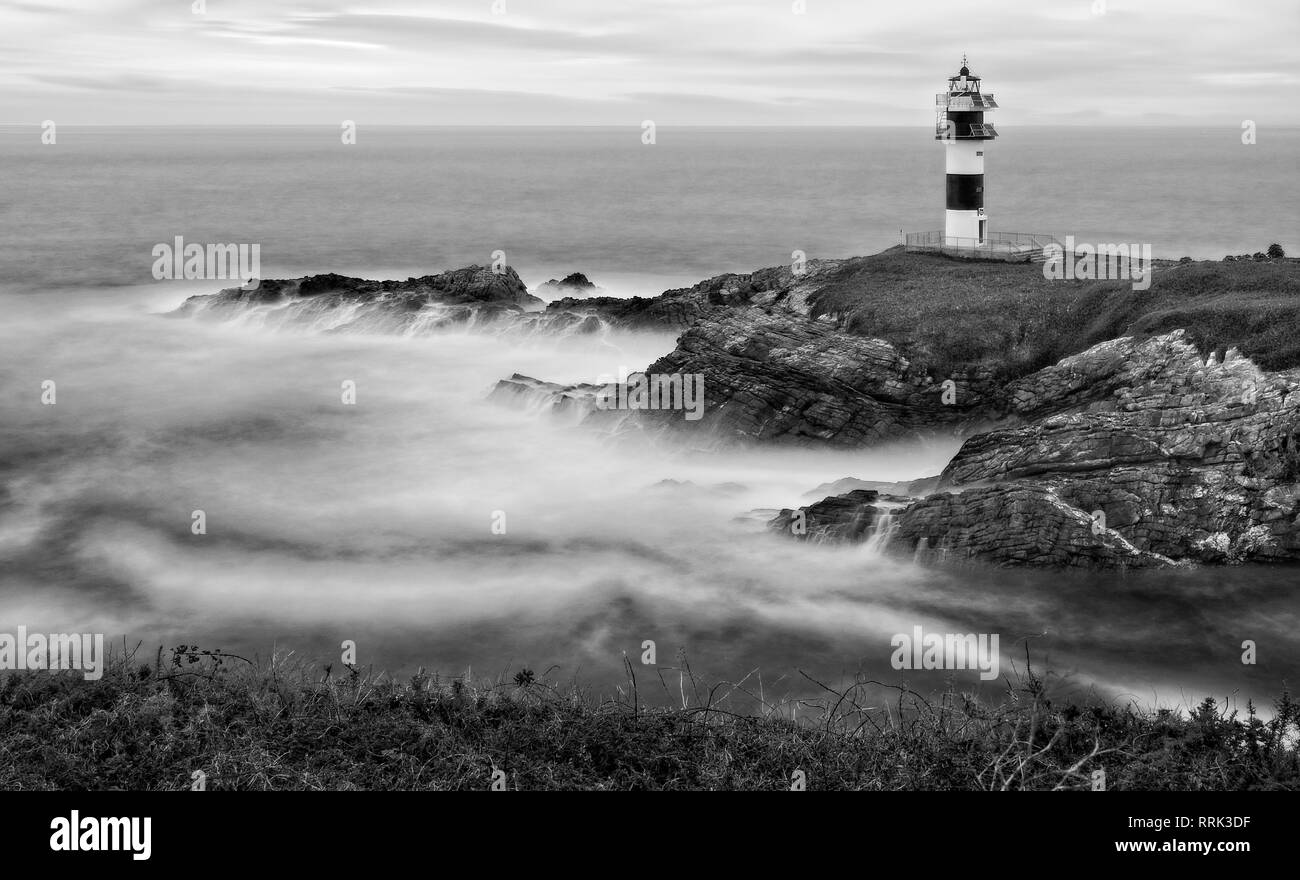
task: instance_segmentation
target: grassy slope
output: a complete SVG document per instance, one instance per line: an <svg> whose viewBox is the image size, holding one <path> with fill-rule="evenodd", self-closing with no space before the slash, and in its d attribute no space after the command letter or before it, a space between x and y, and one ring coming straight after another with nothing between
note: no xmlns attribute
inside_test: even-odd
<svg viewBox="0 0 1300 880"><path fill-rule="evenodd" d="M1103 705L1053 706L1040 679L1031 675L1010 686L1005 705L990 708L951 691L932 704L901 688L895 705L862 707L858 688L799 703L799 722L790 722L788 704L765 716L733 714L719 695L731 687L709 689L695 680L684 691L686 706L651 710L628 696L604 701L527 678L480 687L418 675L407 683L356 673L333 677L276 663L263 667L203 657L180 665L116 663L99 682L85 682L78 673L12 672L0 679L0 789L188 789L194 771L204 771L209 789L487 789L498 767L510 789L787 789L796 771L804 772L809 789L1088 789L1095 769L1104 769L1108 789L1300 789L1300 765L1295 746L1300 707L1284 695L1271 722L1222 713L1208 700L1189 716Z"/></svg>
<svg viewBox="0 0 1300 880"><path fill-rule="evenodd" d="M1300 366L1300 264L1293 261L1171 264L1158 265L1149 291L1134 291L1129 281L1047 281L1040 265L966 261L932 255L910 254L895 248L873 256L849 261L831 276L813 301L815 312L839 317L850 332L883 337L901 346L906 354L944 376L975 367L990 367L1002 380L1019 377L1102 341L1129 334L1152 334L1185 327L1206 353L1235 345L1268 370Z"/></svg>

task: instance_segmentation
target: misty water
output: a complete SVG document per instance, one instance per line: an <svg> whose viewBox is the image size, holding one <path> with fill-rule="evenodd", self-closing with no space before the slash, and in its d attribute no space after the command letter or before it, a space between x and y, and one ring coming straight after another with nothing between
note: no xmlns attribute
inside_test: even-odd
<svg viewBox="0 0 1300 880"><path fill-rule="evenodd" d="M720 272L778 264L800 245L813 257L872 252L895 242L894 226L935 226L942 155L915 158L931 142L896 133L781 133L772 140L693 133L695 152L667 138L647 169L606 142L537 132L515 141L488 134L457 143L398 131L377 163L362 164L301 132L62 136L59 154L39 154L7 132L0 145L10 171L0 291L0 631L102 632L130 646L195 644L266 657L273 649L337 668L341 641L355 640L361 664L403 675L418 668L488 677L525 667L610 692L653 639L661 667L678 667L680 651L701 679L759 682L768 700L817 692L805 676L838 686L858 675L934 692L952 673L892 670L890 636L911 631L1000 634L1003 674L1031 659L1067 686L1144 704L1185 705L1205 697L1266 700L1300 669L1300 611L1294 568L1239 567L1118 574L925 568L867 546L807 546L764 533L757 511L808 504L812 488L843 477L896 481L937 474L958 446L956 437L853 452L783 450L715 452L610 439L543 414L487 401L492 384L515 371L563 383L643 367L674 346L671 334L617 334L576 341L452 333L412 338L288 332L162 317L186 296L224 287L222 283L146 284L157 241L261 242L267 276L333 271L398 278L487 260L501 245L529 284L578 270L619 292L650 294ZM1088 196L1084 180L1061 180L1042 131L1026 133L1015 179L990 159L990 186L1007 181L1005 211L1031 230L1050 219L1031 182L1060 181L1098 234L1108 210L1120 218L1114 240L1152 240L1205 257L1226 221L1233 227L1221 251L1254 250L1295 211L1295 200L1265 186L1237 219L1232 205L1295 153L1272 145L1247 156L1203 137L1160 157L1170 176L1216 166L1219 210L1204 223L1152 183L1144 133L1131 134L1120 150L1141 166L1105 179L1107 190L1166 194L1164 203ZM872 199L847 199L835 169L851 169ZM1004 688L966 672L951 677L992 697ZM785 176L772 171L802 154L818 160ZM57 405L41 406L42 381L57 381ZM1241 664L1242 641L1258 643L1258 664ZM342 381L357 383L357 405L341 404ZM207 535L191 534L192 511L206 513ZM505 512L506 535L492 534L493 512ZM659 684L642 670L642 698Z"/></svg>
<svg viewBox="0 0 1300 880"><path fill-rule="evenodd" d="M363 663L400 674L417 668L491 676L525 667L607 690L624 681L623 652L635 661L653 639L661 666L676 667L681 651L699 677L763 683L766 698L810 694L806 674L831 685L862 675L927 691L944 687L950 672L891 670L891 635L913 631L1000 633L1004 673L1030 656L1073 685L1150 704L1231 695L1265 697L1297 666L1295 581L1283 569L1241 568L1116 576L1002 571L939 571L859 547L810 546L767 535L750 510L808 504L807 491L836 478L910 479L938 472L958 444L952 439L856 452L770 451L702 452L683 446L617 442L570 423L486 400L494 381L517 370L566 382L649 362L673 346L667 334L525 342L491 335L451 334L410 338L289 333L160 317L179 297L167 290L122 288L110 295L9 298L3 330L3 494L0 498L0 621L32 630L101 632L150 645L188 643L252 654L291 651L321 665L336 661L342 640L356 640ZM1255 668L1241 666L1239 644L1248 637L1265 647ZM57 380L57 405L40 405L40 384ZM346 378L357 383L357 405L343 405L339 387ZM997 691L970 672L956 675L960 686ZM191 534L193 510L206 513L207 535ZM506 535L492 534L494 512L505 513Z"/></svg>

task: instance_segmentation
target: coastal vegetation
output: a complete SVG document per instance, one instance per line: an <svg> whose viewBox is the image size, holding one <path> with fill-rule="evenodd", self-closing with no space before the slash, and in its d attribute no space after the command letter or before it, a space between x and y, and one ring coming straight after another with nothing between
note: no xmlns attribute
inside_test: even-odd
<svg viewBox="0 0 1300 880"><path fill-rule="evenodd" d="M656 678L629 667L625 686L599 695L575 682L560 684L525 668L488 682L419 673L404 679L355 668L333 671L280 655L264 662L183 645L147 658L119 651L101 680L89 681L74 673L12 672L0 679L0 789L185 790L201 785L209 790L421 789L425 790L656 789L847 790L1300 790L1300 706L1284 690L1272 707L1229 709L1210 697L1183 711L1095 699L1085 703L1053 699L1053 677L1025 664L1004 680L1003 696L992 703L953 688L925 696L906 686L859 681L840 686L800 676L802 698L767 699L753 712L754 680L706 683L684 666Z"/></svg>
<svg viewBox="0 0 1300 880"><path fill-rule="evenodd" d="M1236 263L1156 261L1151 288L1136 292L1129 281L1050 281L1043 276L1041 264L971 261L936 255L908 253L897 247L875 255L844 261L820 286L811 303L815 314L837 317L846 331L886 339L939 376L987 368L1001 381L1018 378L1106 340L1128 335L1151 336L1182 327L1206 354L1234 346L1264 369L1278 370L1300 365L1300 341L1293 329L1300 324L1300 266L1293 261Z"/></svg>

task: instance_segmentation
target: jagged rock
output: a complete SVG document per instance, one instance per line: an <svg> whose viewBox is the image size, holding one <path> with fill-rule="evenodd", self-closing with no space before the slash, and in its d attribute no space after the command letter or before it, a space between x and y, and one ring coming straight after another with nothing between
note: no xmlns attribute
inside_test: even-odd
<svg viewBox="0 0 1300 880"><path fill-rule="evenodd" d="M691 287L668 290L658 296L621 298L594 296L561 298L549 304L544 315L537 317L538 323L555 322L562 325L575 318L592 317L611 327L636 330L683 330L708 316L749 305L753 302L770 302L788 292L795 279L788 269L770 268L747 275L726 274L703 281ZM822 264L810 264L815 272Z"/></svg>
<svg viewBox="0 0 1300 880"><path fill-rule="evenodd" d="M899 524L891 542L894 547L925 559L963 560L972 558L995 564L1024 566L1155 567L1171 564L1171 559L1137 548L1114 529L1095 528L1093 517L1059 498L1050 488L1018 482L1004 485L934 495L910 506L899 516Z"/></svg>
<svg viewBox="0 0 1300 880"><path fill-rule="evenodd" d="M976 559L1001 565L1145 567L1191 562L1212 563L1300 560L1300 370L1269 373L1231 351L1222 361L1205 361L1181 330L1144 340L1127 338L1106 342L1014 383L1008 398L1016 401L1017 425L970 436L933 485L924 480L911 488L936 491L902 510L891 543L896 551L952 559ZM834 508L841 519L853 517L853 505L844 502ZM877 509L880 499L856 502L857 507Z"/></svg>
<svg viewBox="0 0 1300 880"><path fill-rule="evenodd" d="M579 410L583 413L596 409L596 395L604 386L588 383L568 385L562 385L516 373L507 379L499 380L489 395L489 400L513 404L525 403L533 407L558 411Z"/></svg>
<svg viewBox="0 0 1300 880"><path fill-rule="evenodd" d="M705 377L705 403L703 419L689 427L741 441L854 447L895 439L924 436L946 426L954 430L967 418L963 408L942 405L940 385L914 368L888 341L840 333L831 325L803 317L751 308L717 315L697 324L680 337L676 350L648 367L649 374L698 373Z"/></svg>
<svg viewBox="0 0 1300 880"><path fill-rule="evenodd" d="M593 295L602 289L591 282L584 274L575 272L560 280L550 279L537 287L537 294L549 297L574 297L579 298Z"/></svg>
<svg viewBox="0 0 1300 880"><path fill-rule="evenodd" d="M991 406L1019 420L1032 420L1063 412L1113 412L1164 411L1176 414L1190 407L1211 404L1219 400L1242 399L1260 391L1269 376L1233 349L1203 357L1182 329L1144 339L1123 337L1103 342L1011 383L992 396Z"/></svg>
<svg viewBox="0 0 1300 880"><path fill-rule="evenodd" d="M488 401L551 416L573 425L582 424L585 428L598 430L613 434L629 433L634 434L643 432L645 426L629 418L633 411L603 408L598 405L597 397L607 391L606 386L595 384L560 385L516 373L507 379L499 380L488 395Z"/></svg>
<svg viewBox="0 0 1300 880"><path fill-rule="evenodd" d="M512 267L499 272L477 265L438 274L399 281L376 281L329 274L290 280L263 280L255 291L233 288L211 295L190 297L174 312L173 316L225 320L246 315L265 328L289 327L329 332L409 333L459 325L491 323L543 307L543 301L531 295Z"/></svg>
<svg viewBox="0 0 1300 880"><path fill-rule="evenodd" d="M705 377L704 417L687 426L675 425L664 413L642 412L639 419L662 423L665 428L705 433L734 442L852 447L964 430L986 418L988 394L996 389L992 371L982 368L937 378L910 360L888 340L845 331L834 317L816 315L811 304L826 278L853 261L812 261L800 276L785 268L770 269L748 276L722 276L691 289L686 301L694 308L694 321L678 340L677 349L645 368L650 374L697 373ZM958 404L944 402L943 379L951 379L963 388Z"/></svg>
<svg viewBox="0 0 1300 880"><path fill-rule="evenodd" d="M783 509L767 524L770 531L814 543L849 543L861 541L869 534L876 523L880 510L875 504L879 493L869 490L857 489L843 495L828 497L811 505L798 509L803 512L802 530L794 509Z"/></svg>
<svg viewBox="0 0 1300 880"><path fill-rule="evenodd" d="M593 384L559 385L516 373L509 378L498 381L487 398L495 402L522 406L572 418L585 416L596 409L596 394L603 390L603 386Z"/></svg>
<svg viewBox="0 0 1300 880"><path fill-rule="evenodd" d="M1021 400L1020 413L1054 413L1014 428L979 434L967 440L940 477L939 490L987 485L987 492L1005 491L1003 484L1031 482L1087 516L1099 510L1106 526L1139 550L1176 560L1207 562L1271 561L1300 558L1300 370L1268 373L1231 351L1223 361L1206 363L1180 330L1147 340L1123 339L1109 341L1016 383L1036 389L1032 398ZM1077 377L1097 383L1091 394ZM899 535L909 533L910 509ZM1061 396L1055 399L1043 390L1054 388Z"/></svg>

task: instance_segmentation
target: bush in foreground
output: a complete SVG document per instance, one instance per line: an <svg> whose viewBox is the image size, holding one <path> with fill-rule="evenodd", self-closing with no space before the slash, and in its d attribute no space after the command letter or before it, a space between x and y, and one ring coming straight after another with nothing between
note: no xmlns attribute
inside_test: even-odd
<svg viewBox="0 0 1300 880"><path fill-rule="evenodd" d="M493 683L477 684L418 673L406 682L351 669L339 676L278 657L264 664L186 647L149 665L118 657L99 681L84 681L79 673L11 672L0 681L0 788L185 790L200 770L209 789L267 790L388 789L486 790L496 776L508 789L788 789L799 770L812 790L1088 790L1101 769L1108 789L1154 790L1300 789L1300 707L1284 691L1266 722L1249 706L1244 718L1207 699L1189 714L1104 704L1056 705L1031 669L1009 683L1003 704L992 707L952 690L930 699L904 688L862 680L843 691L804 678L822 696L797 702L798 722L790 720L794 703L771 705L761 714L735 711L736 696L755 697L743 682L706 686L684 669L673 706L647 707L631 666L627 686L610 698L597 698L575 686L562 690L527 670ZM891 692L890 701L862 706L863 694Z"/></svg>

